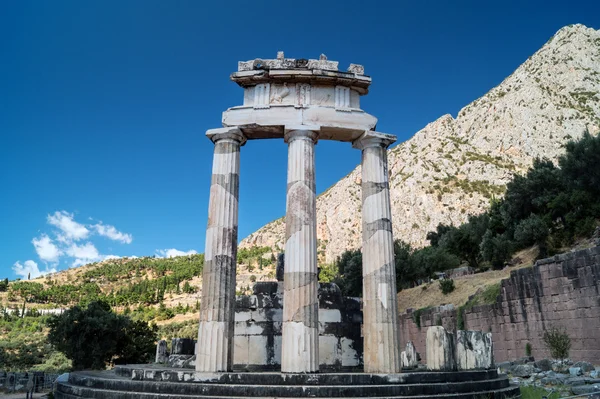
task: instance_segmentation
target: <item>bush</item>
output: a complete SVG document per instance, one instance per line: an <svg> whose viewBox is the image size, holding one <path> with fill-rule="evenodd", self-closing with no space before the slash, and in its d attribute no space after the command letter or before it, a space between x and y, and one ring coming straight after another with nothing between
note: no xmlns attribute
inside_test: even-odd
<svg viewBox="0 0 600 399"><path fill-rule="evenodd" d="M443 279L439 281L440 288L443 294L446 295L454 291L455 289L455 284L453 279Z"/></svg>
<svg viewBox="0 0 600 399"><path fill-rule="evenodd" d="M550 352L552 358L557 359L564 359L568 358L571 345L571 340L568 334L564 328L551 327L544 331L542 339L547 348Z"/></svg>
<svg viewBox="0 0 600 399"><path fill-rule="evenodd" d="M532 353L532 347L530 343L528 341L525 346L525 355L528 357L530 357Z"/></svg>

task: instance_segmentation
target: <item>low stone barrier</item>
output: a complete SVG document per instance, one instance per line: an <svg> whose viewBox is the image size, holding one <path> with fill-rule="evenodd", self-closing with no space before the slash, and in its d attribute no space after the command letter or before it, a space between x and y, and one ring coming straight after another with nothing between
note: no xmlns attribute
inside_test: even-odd
<svg viewBox="0 0 600 399"><path fill-rule="evenodd" d="M58 374L35 371L21 372L12 372L0 371L0 390L7 392L40 392L51 389L54 381L57 378Z"/></svg>

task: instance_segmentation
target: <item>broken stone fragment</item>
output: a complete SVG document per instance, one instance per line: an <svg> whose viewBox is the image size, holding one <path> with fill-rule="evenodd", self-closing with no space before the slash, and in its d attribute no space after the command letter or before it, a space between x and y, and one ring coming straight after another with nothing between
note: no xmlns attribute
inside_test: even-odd
<svg viewBox="0 0 600 399"><path fill-rule="evenodd" d="M157 363L166 363L168 359L167 344L168 343L164 340L160 340L157 345L155 361Z"/></svg>
<svg viewBox="0 0 600 399"><path fill-rule="evenodd" d="M431 370L452 371L456 370L455 347L454 338L453 334L449 333L441 326L431 326L427 331L426 342L427 364L428 369Z"/></svg>
<svg viewBox="0 0 600 399"><path fill-rule="evenodd" d="M416 349L411 341L408 341L406 345L405 351L401 351L401 358L402 368L413 368L417 367L418 363L418 355Z"/></svg>
<svg viewBox="0 0 600 399"><path fill-rule="evenodd" d="M492 334L479 331L463 331L459 330L457 333L457 342L456 351L457 365L460 370L489 369L494 367L493 354Z"/></svg>

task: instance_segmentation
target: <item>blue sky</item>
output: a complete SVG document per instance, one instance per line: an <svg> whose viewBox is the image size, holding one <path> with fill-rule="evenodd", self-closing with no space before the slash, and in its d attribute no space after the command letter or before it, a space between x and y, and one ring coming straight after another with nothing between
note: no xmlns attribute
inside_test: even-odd
<svg viewBox="0 0 600 399"><path fill-rule="evenodd" d="M317 58L322 52L345 68L350 62L362 64L373 80L370 94L362 100L362 108L379 118L378 129L405 140L429 122L448 112L455 116L459 109L502 81L565 24L580 23L599 29L600 1L496 1L354 1L253 2L145 1L3 1L0 5L0 278L63 269L108 256L172 255L174 250L203 252L213 145L203 136L207 129L220 127L221 113L228 107L241 104L243 91L228 79L240 60L274 57L279 49L292 58ZM287 149L283 141L254 141L242 148L241 165L239 239L285 213ZM352 170L360 162L360 154L345 143L319 142L316 153L318 191L322 191Z"/></svg>

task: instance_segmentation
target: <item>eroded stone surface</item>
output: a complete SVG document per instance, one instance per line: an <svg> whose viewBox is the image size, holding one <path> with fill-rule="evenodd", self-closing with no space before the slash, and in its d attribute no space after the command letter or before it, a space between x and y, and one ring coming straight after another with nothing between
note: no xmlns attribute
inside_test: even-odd
<svg viewBox="0 0 600 399"><path fill-rule="evenodd" d="M415 347L411 341L408 341L405 350L401 352L401 362L402 368L413 368L417 367L418 363L418 355Z"/></svg>
<svg viewBox="0 0 600 399"><path fill-rule="evenodd" d="M493 354L492 334L479 331L466 331L458 330L457 334L456 353L457 365L460 370L487 369L494 367Z"/></svg>
<svg viewBox="0 0 600 399"><path fill-rule="evenodd" d="M427 368L430 370L434 370L451 371L456 370L455 347L454 336L450 333L440 326L428 327L426 340L427 362Z"/></svg>
<svg viewBox="0 0 600 399"><path fill-rule="evenodd" d="M168 357L167 346L167 342L164 340L159 340L157 344L157 346L155 360L156 363L164 363L167 361Z"/></svg>

